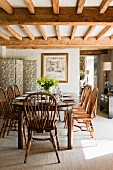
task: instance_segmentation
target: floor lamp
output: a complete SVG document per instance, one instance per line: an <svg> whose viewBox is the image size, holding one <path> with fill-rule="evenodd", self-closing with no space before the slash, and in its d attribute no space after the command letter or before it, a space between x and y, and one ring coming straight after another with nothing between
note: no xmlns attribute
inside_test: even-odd
<svg viewBox="0 0 113 170"><path fill-rule="evenodd" d="M105 82L108 81L108 71L111 71L111 64L113 63L109 62L104 62L103 65L103 71L106 71L106 75Z"/></svg>
<svg viewBox="0 0 113 170"><path fill-rule="evenodd" d="M105 82L108 81L108 71L111 71L112 67L112 62L103 62L103 71L106 71L105 80ZM104 90L105 93L109 92L108 91L107 86L106 87Z"/></svg>
<svg viewBox="0 0 113 170"><path fill-rule="evenodd" d="M88 80L89 70L86 70L87 79L87 83L88 85Z"/></svg>

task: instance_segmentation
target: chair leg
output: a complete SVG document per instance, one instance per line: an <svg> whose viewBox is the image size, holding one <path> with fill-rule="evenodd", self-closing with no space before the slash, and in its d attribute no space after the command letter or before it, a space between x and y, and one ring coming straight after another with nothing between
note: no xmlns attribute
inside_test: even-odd
<svg viewBox="0 0 113 170"><path fill-rule="evenodd" d="M32 133L29 129L28 132L28 136L27 149L26 151L24 163L26 163L27 159L30 149L31 145Z"/></svg>
<svg viewBox="0 0 113 170"><path fill-rule="evenodd" d="M5 133L8 126L9 120L10 119L6 119L6 122L4 128L2 137L4 138Z"/></svg>
<svg viewBox="0 0 113 170"><path fill-rule="evenodd" d="M7 131L7 137L9 134L9 132L12 128L13 124L13 120L10 120L9 123L8 127L9 125L9 127Z"/></svg>
<svg viewBox="0 0 113 170"><path fill-rule="evenodd" d="M58 150L60 150L58 138L58 131L56 126L55 128L55 133L57 145Z"/></svg>
<svg viewBox="0 0 113 170"><path fill-rule="evenodd" d="M50 131L51 142L52 142L54 149L55 150L58 161L59 164L60 162L60 161L57 149L54 139L52 132Z"/></svg>
<svg viewBox="0 0 113 170"><path fill-rule="evenodd" d="M23 124L23 132L24 136L25 144L27 144L26 139L26 133L25 124Z"/></svg>
<svg viewBox="0 0 113 170"><path fill-rule="evenodd" d="M2 137L2 133L3 134L6 122L6 120L5 118L0 132L0 137Z"/></svg>
<svg viewBox="0 0 113 170"><path fill-rule="evenodd" d="M67 117L67 113L68 112L64 111L64 121L65 123L64 128L68 129L67 128L67 126L68 122L67 123L68 119Z"/></svg>
<svg viewBox="0 0 113 170"><path fill-rule="evenodd" d="M96 136L94 130L92 122L90 122L91 130L91 135L96 141Z"/></svg>

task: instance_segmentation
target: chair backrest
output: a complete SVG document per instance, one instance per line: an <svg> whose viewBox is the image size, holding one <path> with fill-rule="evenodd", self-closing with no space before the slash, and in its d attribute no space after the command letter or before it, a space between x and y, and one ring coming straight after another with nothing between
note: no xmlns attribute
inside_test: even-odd
<svg viewBox="0 0 113 170"><path fill-rule="evenodd" d="M81 105L84 109L86 109L88 104L89 100L91 94L92 88L90 85L86 85L85 89L84 92L85 90L84 95Z"/></svg>
<svg viewBox="0 0 113 170"><path fill-rule="evenodd" d="M11 85L9 85L9 87L8 85L6 89L7 97L7 98L9 102L9 104L13 104L12 103L14 99L15 98L13 89Z"/></svg>
<svg viewBox="0 0 113 170"><path fill-rule="evenodd" d="M92 92L90 96L90 99L88 105L87 113L90 114L91 118L97 117L96 116L97 106L98 92L98 88L95 87Z"/></svg>
<svg viewBox="0 0 113 170"><path fill-rule="evenodd" d="M45 129L45 131L49 131L53 129L55 122L55 117L57 109L57 104L56 100L54 96L48 93L42 92L35 92L37 93L30 94L27 96L24 102L24 106L26 121L27 125L30 129L35 130L42 133Z"/></svg>
<svg viewBox="0 0 113 170"><path fill-rule="evenodd" d="M0 87L0 110L2 114L3 118L4 117L8 114L10 109L9 110L10 106L9 103L5 94L5 90L4 92L3 88Z"/></svg>
<svg viewBox="0 0 113 170"><path fill-rule="evenodd" d="M20 96L20 92L19 87L15 84L13 85L14 95L15 97L19 97Z"/></svg>

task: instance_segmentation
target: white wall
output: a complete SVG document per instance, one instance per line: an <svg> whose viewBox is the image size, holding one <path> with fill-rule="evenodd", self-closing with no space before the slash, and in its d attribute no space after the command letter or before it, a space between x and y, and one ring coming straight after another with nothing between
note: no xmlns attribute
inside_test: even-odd
<svg viewBox="0 0 113 170"><path fill-rule="evenodd" d="M68 83L60 83L60 85L59 85L63 91L67 91L72 92L79 94L79 64L80 50L78 49L7 49L6 52L6 57L9 58L15 58L27 60L37 60L38 67L37 74L39 78L41 75L41 53L67 53L69 54L68 59Z"/></svg>
<svg viewBox="0 0 113 170"><path fill-rule="evenodd" d="M0 57L4 57L5 59L6 55L6 47L4 46L0 46Z"/></svg>

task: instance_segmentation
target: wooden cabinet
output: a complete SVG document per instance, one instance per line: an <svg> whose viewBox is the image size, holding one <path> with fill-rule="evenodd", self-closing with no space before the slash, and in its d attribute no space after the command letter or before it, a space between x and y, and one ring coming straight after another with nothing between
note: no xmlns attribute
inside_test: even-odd
<svg viewBox="0 0 113 170"><path fill-rule="evenodd" d="M102 110L108 113L108 117L109 119L113 118L113 94L111 93L106 94L102 93L101 92L100 99L100 111L102 111Z"/></svg>

